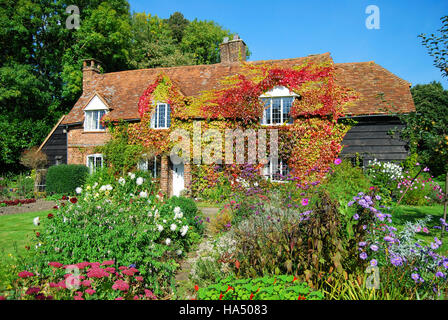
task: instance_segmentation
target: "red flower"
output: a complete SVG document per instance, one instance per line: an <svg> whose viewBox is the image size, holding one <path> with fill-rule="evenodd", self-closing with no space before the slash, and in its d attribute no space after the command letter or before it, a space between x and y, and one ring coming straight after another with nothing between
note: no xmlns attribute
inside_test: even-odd
<svg viewBox="0 0 448 320"><path fill-rule="evenodd" d="M50 219L53 218L53 214L49 213L47 217Z"/></svg>
<svg viewBox="0 0 448 320"><path fill-rule="evenodd" d="M38 232L36 232L36 236L39 237L40 235L40 233Z"/></svg>
<svg viewBox="0 0 448 320"><path fill-rule="evenodd" d="M31 272L25 271L21 271L23 272L19 272L18 275L18 276L22 278L26 278L34 276L35 275Z"/></svg>
<svg viewBox="0 0 448 320"><path fill-rule="evenodd" d="M291 281L293 282L299 279L294 276L293 280Z"/></svg>
<svg viewBox="0 0 448 320"><path fill-rule="evenodd" d="M64 265L58 262L51 262L49 263L48 264L48 265L56 268L59 268L63 266Z"/></svg>
<svg viewBox="0 0 448 320"><path fill-rule="evenodd" d="M222 292L219 297L219 300L222 300L223 296Z"/></svg>
<svg viewBox="0 0 448 320"><path fill-rule="evenodd" d="M228 284L228 289L225 291L228 292L230 290L234 290L234 288L229 285Z"/></svg>
<svg viewBox="0 0 448 320"><path fill-rule="evenodd" d="M298 298L298 300L306 300L306 297L304 296L299 295Z"/></svg>
<svg viewBox="0 0 448 320"><path fill-rule="evenodd" d="M112 289L117 290L123 291L127 291L129 288L129 284L125 281L121 280L117 280L112 287Z"/></svg>
<svg viewBox="0 0 448 320"><path fill-rule="evenodd" d="M40 288L36 287L30 287L30 289L29 287L25 293L26 295L30 295L39 293L40 292Z"/></svg>
<svg viewBox="0 0 448 320"><path fill-rule="evenodd" d="M76 197L72 197L74 198L70 198L70 202L74 204L78 202L76 201L78 201Z"/></svg>
<svg viewBox="0 0 448 320"><path fill-rule="evenodd" d="M253 292L252 294L251 292L250 299L251 300L252 300L254 296Z"/></svg>
<svg viewBox="0 0 448 320"><path fill-rule="evenodd" d="M62 200L66 200L69 198L67 196L63 195L61 199Z"/></svg>
<svg viewBox="0 0 448 320"><path fill-rule="evenodd" d="M238 270L240 266L240 263L237 259L235 262L235 266Z"/></svg>
<svg viewBox="0 0 448 320"><path fill-rule="evenodd" d="M198 285L195 285L194 289L196 290L194 291L198 291L199 289Z"/></svg>

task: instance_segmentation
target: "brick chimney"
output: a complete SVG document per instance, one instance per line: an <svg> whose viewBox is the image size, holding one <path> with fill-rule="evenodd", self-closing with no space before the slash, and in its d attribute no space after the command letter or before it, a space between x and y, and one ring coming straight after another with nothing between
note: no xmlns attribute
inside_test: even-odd
<svg viewBox="0 0 448 320"><path fill-rule="evenodd" d="M90 59L84 59L83 62L83 70L82 68L83 76L83 92L87 91L93 84L92 82L95 80L95 76L99 74L100 74L101 67L101 63L99 61L92 58L88 58Z"/></svg>
<svg viewBox="0 0 448 320"><path fill-rule="evenodd" d="M220 46L220 53L221 63L231 63L243 61L246 61L246 45L242 39L240 39L238 35L235 35L231 41L228 37L224 38L223 42Z"/></svg>

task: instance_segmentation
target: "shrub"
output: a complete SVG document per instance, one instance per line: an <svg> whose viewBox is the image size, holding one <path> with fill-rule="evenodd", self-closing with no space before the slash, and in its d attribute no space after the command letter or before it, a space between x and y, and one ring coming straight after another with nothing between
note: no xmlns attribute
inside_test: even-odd
<svg viewBox="0 0 448 320"><path fill-rule="evenodd" d="M33 190L34 192L34 179L30 176L28 176L24 174L18 174L16 178L17 195L20 197L27 198L34 197Z"/></svg>
<svg viewBox="0 0 448 320"><path fill-rule="evenodd" d="M279 276L243 279L236 279L233 277L229 277L220 281L216 284L210 285L204 288L198 288L197 297L198 300L322 300L324 297L321 291L313 291L306 283L300 282L293 275L277 275Z"/></svg>
<svg viewBox="0 0 448 320"><path fill-rule="evenodd" d="M43 168L47 163L48 161L47 156L44 152L40 151L38 147L36 146L24 151L21 156L20 159L20 163L26 167L33 169Z"/></svg>
<svg viewBox="0 0 448 320"><path fill-rule="evenodd" d="M202 213L198 209L196 203L190 198L174 196L167 200L166 206L167 205L174 207L179 207L183 213L189 224L194 226L199 233L203 233L204 229L204 225L202 217Z"/></svg>
<svg viewBox="0 0 448 320"><path fill-rule="evenodd" d="M83 165L69 165L61 164L63 165L51 166L48 170L46 178L46 184L47 192L54 193L59 193L74 194L76 188L83 185L88 174L88 168Z"/></svg>
<svg viewBox="0 0 448 320"><path fill-rule="evenodd" d="M58 261L65 264L72 264L81 261L92 261L113 260L120 265L135 265L140 271L148 285L157 293L167 293L173 284L175 270L178 266L177 260L198 239L198 235L191 228L180 209L162 202L163 198L159 197L151 181L131 173L127 176L119 178L109 185L84 185L82 189L77 188L78 197L70 197L66 204L61 203L58 209L47 219L45 229L36 235L35 241L37 248L35 259L28 262L23 269L32 270L36 268L46 277L53 271L47 266L50 261Z"/></svg>
<svg viewBox="0 0 448 320"><path fill-rule="evenodd" d="M83 262L70 265L64 265L61 263L51 261L48 266L53 270L48 276L44 277L40 274L27 271L23 271L19 272L17 281L14 282L14 293L7 298L11 298L25 300L66 300L70 299L75 300L94 300L98 299L109 300L152 300L157 299L155 295L144 286L144 279L139 275L139 270L133 267L123 266L116 265L114 261L93 262Z"/></svg>

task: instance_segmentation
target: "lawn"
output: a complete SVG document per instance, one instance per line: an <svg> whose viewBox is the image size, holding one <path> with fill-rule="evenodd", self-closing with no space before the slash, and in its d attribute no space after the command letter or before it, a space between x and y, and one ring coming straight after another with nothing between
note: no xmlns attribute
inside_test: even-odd
<svg viewBox="0 0 448 320"><path fill-rule="evenodd" d="M428 244L433 241L434 241L434 237L438 237L440 240L441 232L439 229L435 229L434 226L440 226L440 221L439 219L443 217L443 205L423 206L410 206L400 205L392 209L392 217L394 225L400 231L404 226L406 222L414 222L420 219L422 219L429 215L433 216L431 223L427 226L431 233L427 234L419 233L418 238L422 239ZM445 255L448 254L448 233L445 233L444 240L439 252Z"/></svg>
<svg viewBox="0 0 448 320"><path fill-rule="evenodd" d="M7 282L11 274L11 266L15 264L21 256L22 256L27 252L25 248L26 245L32 245L30 240L33 235L33 232L39 230L42 226L36 227L33 223L33 219L38 216L39 216L42 222L52 210L48 210L46 211L33 212L18 214L6 215L0 216L0 289L5 282Z"/></svg>

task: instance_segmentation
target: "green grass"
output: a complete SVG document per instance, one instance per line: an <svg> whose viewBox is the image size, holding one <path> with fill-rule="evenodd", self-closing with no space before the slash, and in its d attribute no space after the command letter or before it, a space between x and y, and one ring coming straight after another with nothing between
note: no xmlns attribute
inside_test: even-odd
<svg viewBox="0 0 448 320"><path fill-rule="evenodd" d="M402 205L392 208L392 215L393 225L400 231L402 230L406 222L410 222L412 223L429 215L433 217L429 224L427 226L430 232L427 234L419 233L417 237L423 240L428 244L434 241L434 237L438 237L440 240L441 233L441 229L434 229L434 226L440 226L440 221L439 219L443 217L443 205L423 206L409 206ZM442 245L438 251L440 254L448 255L448 234L446 231L442 243Z"/></svg>
<svg viewBox="0 0 448 320"><path fill-rule="evenodd" d="M198 208L205 208L209 207L216 208L221 208L222 206L221 204L213 203L214 202L202 201L197 201L195 202Z"/></svg>
<svg viewBox="0 0 448 320"><path fill-rule="evenodd" d="M0 216L0 292L3 286L7 286L17 273L16 266L19 260L24 256L28 254L28 252L25 248L26 245L32 246L34 245L31 240L35 232L42 228L42 223L52 210L47 210L45 211L33 212ZM41 226L34 226L33 219L39 215L41 222Z"/></svg>

